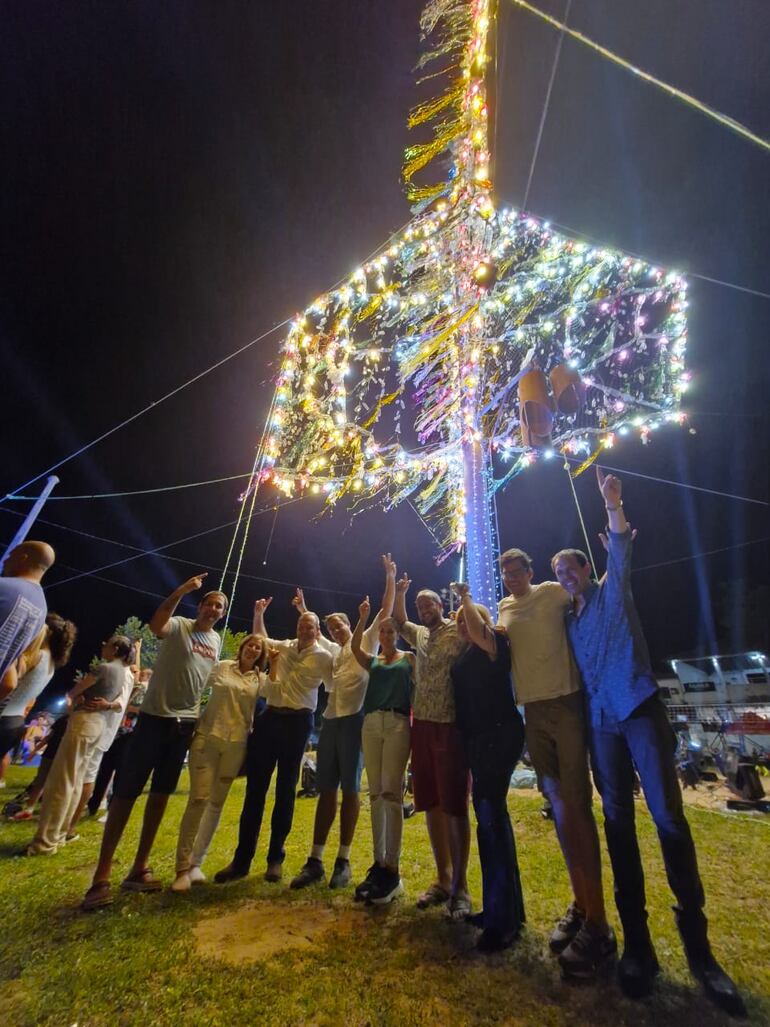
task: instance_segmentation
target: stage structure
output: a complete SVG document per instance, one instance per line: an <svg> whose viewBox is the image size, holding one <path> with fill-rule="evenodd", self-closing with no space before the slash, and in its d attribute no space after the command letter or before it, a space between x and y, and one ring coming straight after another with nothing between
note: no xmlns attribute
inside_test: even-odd
<svg viewBox="0 0 770 1027"><path fill-rule="evenodd" d="M464 552L467 579L477 600L494 609L498 597L494 496L499 487L536 460L558 456L579 473L620 435L636 434L644 440L664 422L682 420L678 400L685 389L686 285L681 276L619 252L565 237L522 210L499 209L493 201L489 129L491 118L487 74L492 65L495 9L492 0L430 0L421 17L424 50L418 66L426 82L443 90L411 111L408 124L425 137L405 152L404 177L414 213L410 223L339 287L319 297L290 324L253 487L266 482L288 496L319 496L329 505L345 500L356 512L374 504L386 510L409 499L437 539L437 560Z"/></svg>

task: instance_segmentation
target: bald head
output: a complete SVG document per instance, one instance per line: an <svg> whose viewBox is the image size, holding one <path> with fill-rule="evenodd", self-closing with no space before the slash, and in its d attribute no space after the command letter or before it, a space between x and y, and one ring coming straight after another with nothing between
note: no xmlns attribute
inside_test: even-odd
<svg viewBox="0 0 770 1027"><path fill-rule="evenodd" d="M5 560L3 567L3 575L7 577L21 577L40 582L47 570L55 563L55 553L52 547L46 543L38 541L27 540L14 548Z"/></svg>

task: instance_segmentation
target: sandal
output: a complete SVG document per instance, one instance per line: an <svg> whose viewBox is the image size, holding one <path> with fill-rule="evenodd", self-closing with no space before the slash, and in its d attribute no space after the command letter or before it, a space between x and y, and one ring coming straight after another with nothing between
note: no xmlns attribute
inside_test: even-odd
<svg viewBox="0 0 770 1027"><path fill-rule="evenodd" d="M107 906L114 901L109 881L100 881L93 884L87 891L81 904L82 911L90 911Z"/></svg>
<svg viewBox="0 0 770 1027"><path fill-rule="evenodd" d="M416 904L418 909L427 909L431 907L445 904L450 898L449 893L442 887L438 884L432 884L428 889L419 896Z"/></svg>
<svg viewBox="0 0 770 1027"><path fill-rule="evenodd" d="M458 893L450 897L447 911L450 918L456 921L462 921L472 914L472 906L470 896L466 893Z"/></svg>
<svg viewBox="0 0 770 1027"><path fill-rule="evenodd" d="M145 867L143 870L131 873L122 881L121 888L124 890L136 892L152 892L162 890L162 882L154 876L153 872L149 867Z"/></svg>

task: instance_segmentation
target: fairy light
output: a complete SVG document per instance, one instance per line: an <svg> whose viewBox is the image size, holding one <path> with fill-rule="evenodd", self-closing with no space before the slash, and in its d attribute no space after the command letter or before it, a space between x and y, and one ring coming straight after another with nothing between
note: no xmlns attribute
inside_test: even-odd
<svg viewBox="0 0 770 1027"><path fill-rule="evenodd" d="M444 39L457 40L448 59L445 96L427 102L412 113L412 122L428 140L408 148L403 172L416 209L411 223L378 255L353 270L338 288L317 298L291 324L283 346L264 462L272 485L284 493L321 495L330 505L353 493L357 510L375 502L389 509L409 496L438 538L442 558L464 546L469 580L479 601L492 602L497 595L489 498L500 484L538 461L565 452L588 458L597 451L634 437L646 443L657 430L685 422L678 403L692 383L684 362L687 342L687 289L681 275L619 252L559 235L549 224L513 208L496 209L492 196L486 80L490 0L472 0L448 6L439 19ZM560 364L579 374L586 393L579 416L555 411L551 445L538 452L522 446L516 388L509 385L532 365L548 374ZM450 175L433 185L414 184L448 155ZM506 469L504 477L495 481L489 457L492 448ZM401 446L401 425L407 422L416 442L408 452Z"/></svg>

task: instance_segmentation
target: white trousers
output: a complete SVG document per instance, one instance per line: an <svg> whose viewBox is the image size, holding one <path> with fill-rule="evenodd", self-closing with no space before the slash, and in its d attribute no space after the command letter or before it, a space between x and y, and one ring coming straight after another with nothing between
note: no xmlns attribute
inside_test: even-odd
<svg viewBox="0 0 770 1027"><path fill-rule="evenodd" d="M65 842L68 828L79 802L88 765L99 742L104 728L104 716L98 712L74 711L70 716L64 736L52 764L45 783L37 832L29 849L37 853L53 853Z"/></svg>
<svg viewBox="0 0 770 1027"><path fill-rule="evenodd" d="M213 736L196 735L190 748L189 757L190 790L188 802L181 822L176 857L176 871L180 873L202 864L218 825L224 805L233 782L244 760L246 749L246 741L226 741Z"/></svg>
<svg viewBox="0 0 770 1027"><path fill-rule="evenodd" d="M366 715L362 730L362 745L369 790L375 863L394 869L399 866L403 831L403 781L411 745L410 719L392 711L375 711Z"/></svg>

